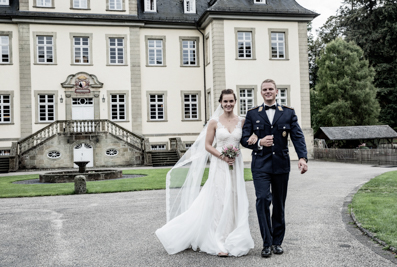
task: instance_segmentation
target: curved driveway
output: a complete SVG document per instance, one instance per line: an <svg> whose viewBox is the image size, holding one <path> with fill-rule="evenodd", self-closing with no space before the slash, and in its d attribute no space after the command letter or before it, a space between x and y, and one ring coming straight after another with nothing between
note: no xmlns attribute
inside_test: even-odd
<svg viewBox="0 0 397 267"><path fill-rule="evenodd" d="M352 195L363 183L380 174L397 168L373 167L366 165L359 165L311 161L309 165L309 173L300 176L296 167L296 162L292 162L293 168L291 173L286 212L287 230L283 246L286 252L282 255L274 255L268 259L260 258L261 240L256 217L254 189L251 181L246 183L248 193L250 200L250 218L251 232L255 242L255 248L246 256L238 258L220 258L188 250L173 256L168 256L154 235L154 231L165 222L165 190L106 194L4 199L0 199L0 266L165 266L346 266L396 266L397 259L361 234L351 223L347 210L347 205Z"/></svg>

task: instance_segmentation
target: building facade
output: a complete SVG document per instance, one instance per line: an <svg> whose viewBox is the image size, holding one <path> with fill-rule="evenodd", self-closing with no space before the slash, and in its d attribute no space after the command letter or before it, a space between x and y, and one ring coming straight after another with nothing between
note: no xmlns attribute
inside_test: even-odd
<svg viewBox="0 0 397 267"><path fill-rule="evenodd" d="M25 167L71 167L81 148L88 148L83 157L91 153L92 166L139 164L143 159L138 147L132 148L133 142L126 141L124 149L119 141L127 135L146 139L148 150L172 150L171 138L179 137L186 149L193 142L216 107L221 90L228 88L235 90L238 98L235 112L243 117L252 106L261 104L260 87L262 79L271 78L276 81L279 89L278 102L295 108L310 151L312 151L313 137L310 120L310 103L307 49L307 25L317 14L302 7L293 0L84 0L0 0L0 48L1 52L0 71L0 154L12 153L12 142L19 142L18 154L25 153L21 160ZM110 135L93 134L100 123L101 131ZM250 159L248 150L243 152L246 161ZM126 161L123 157L135 157L136 161Z"/></svg>

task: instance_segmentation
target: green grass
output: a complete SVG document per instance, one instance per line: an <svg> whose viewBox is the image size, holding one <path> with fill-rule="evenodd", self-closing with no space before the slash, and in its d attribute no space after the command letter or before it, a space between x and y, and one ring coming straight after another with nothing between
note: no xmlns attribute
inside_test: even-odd
<svg viewBox="0 0 397 267"><path fill-rule="evenodd" d="M397 248L397 171L396 171L383 174L373 179L364 185L357 193L354 197L351 205L358 221L362 224L363 227L376 235L376 237L385 242L390 246Z"/></svg>
<svg viewBox="0 0 397 267"><path fill-rule="evenodd" d="M87 193L107 193L133 191L152 190L165 189L165 179L167 172L171 169L149 169L127 170L123 171L123 174L142 174L147 176L136 178L132 178L91 182L87 182ZM74 183L35 184L12 184L16 181L35 179L38 179L39 175L21 175L19 176L14 176L0 177L0 198L15 197L53 196L54 195L67 195L74 194ZM244 172L245 180L248 181L252 180L252 177L250 169L245 169ZM208 179L208 167L204 173L203 183Z"/></svg>

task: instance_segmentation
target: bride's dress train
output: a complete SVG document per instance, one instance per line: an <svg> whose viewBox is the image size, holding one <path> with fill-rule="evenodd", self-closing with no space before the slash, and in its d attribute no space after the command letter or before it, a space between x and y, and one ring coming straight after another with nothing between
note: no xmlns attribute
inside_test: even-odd
<svg viewBox="0 0 397 267"><path fill-rule="evenodd" d="M171 220L161 228L156 231L157 236L169 254L174 254L184 250L190 247L194 250L198 250L210 254L217 255L218 253L225 252L233 256L241 256L247 254L254 246L249 227L248 218L248 200L245 187L243 162L241 154L236 158L233 170L229 170L229 165L224 161L215 157L211 158L209 173L208 179L197 197L189 208L183 213ZM239 118L239 122L231 133L217 119L216 140L216 149L221 152L221 148L226 145L233 145L238 147L242 135L241 118Z"/></svg>

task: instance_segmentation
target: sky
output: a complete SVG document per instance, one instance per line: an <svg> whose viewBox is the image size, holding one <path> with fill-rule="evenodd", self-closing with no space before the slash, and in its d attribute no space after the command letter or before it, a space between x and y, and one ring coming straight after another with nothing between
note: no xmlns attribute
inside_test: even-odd
<svg viewBox="0 0 397 267"><path fill-rule="evenodd" d="M314 30L318 29L325 23L329 16L336 15L336 13L337 9L341 6L342 0L294 0L297 2L302 6L308 9L320 14L320 16L316 17L313 21L313 28ZM313 33L315 34L315 30Z"/></svg>

